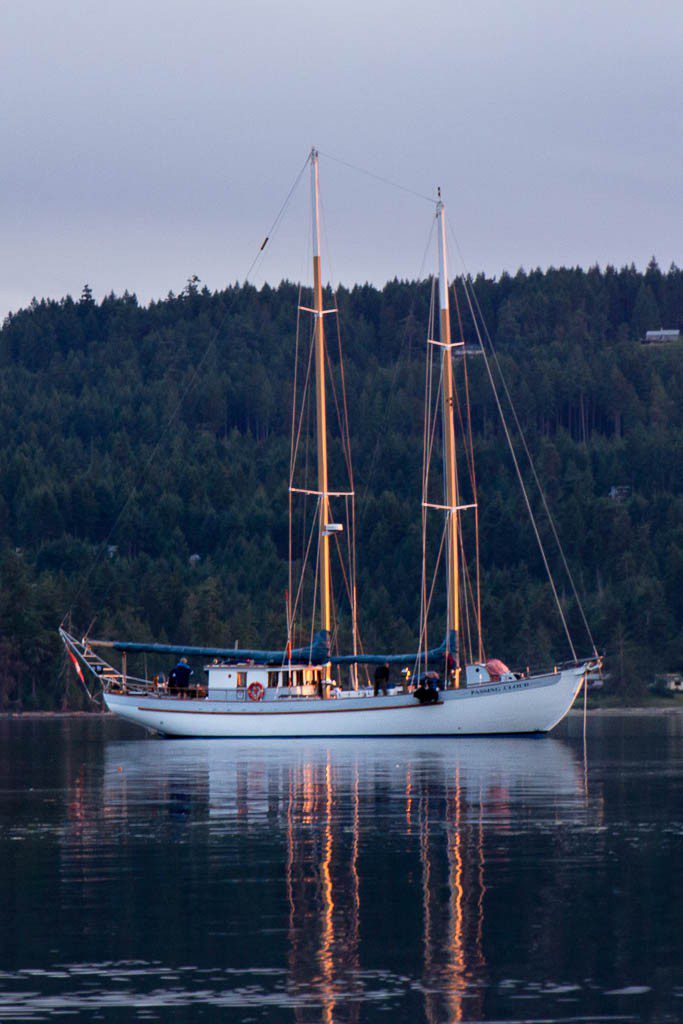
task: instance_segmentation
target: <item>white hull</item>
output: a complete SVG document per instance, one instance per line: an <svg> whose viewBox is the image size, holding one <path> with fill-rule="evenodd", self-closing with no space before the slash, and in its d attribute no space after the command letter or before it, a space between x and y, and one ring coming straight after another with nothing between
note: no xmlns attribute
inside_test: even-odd
<svg viewBox="0 0 683 1024"><path fill-rule="evenodd" d="M179 699L105 693L107 708L122 718L165 736L195 738L254 738L436 736L457 736L548 732L568 713L581 686L586 667L581 666L513 682L503 682L444 692L440 704L422 707L411 695L376 697L359 695L336 700L304 699L269 700L258 703Z"/></svg>

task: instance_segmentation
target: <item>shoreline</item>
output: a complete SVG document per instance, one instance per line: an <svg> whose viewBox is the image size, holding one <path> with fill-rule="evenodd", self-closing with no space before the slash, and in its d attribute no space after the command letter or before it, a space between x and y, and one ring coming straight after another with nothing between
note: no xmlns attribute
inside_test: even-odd
<svg viewBox="0 0 683 1024"><path fill-rule="evenodd" d="M588 716L595 715L600 717L637 715L644 716L661 716L683 714L683 706L677 703L669 706L651 706L599 707L587 708ZM583 716L583 708L576 706L569 711L568 716Z"/></svg>

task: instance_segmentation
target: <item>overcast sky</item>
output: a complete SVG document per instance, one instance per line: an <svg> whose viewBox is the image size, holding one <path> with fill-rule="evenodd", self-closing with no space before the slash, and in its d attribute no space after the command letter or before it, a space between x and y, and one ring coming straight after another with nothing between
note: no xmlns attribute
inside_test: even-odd
<svg viewBox="0 0 683 1024"><path fill-rule="evenodd" d="M662 266L681 261L683 137L683 8L680 0L508 0L388 2L384 0L248 0L25 0L3 4L0 13L1 179L0 316L42 296L78 295L87 281L97 295L128 289L144 300L180 290L193 273L213 289L243 277L313 143L325 152L427 194L442 186L450 218L469 268L497 274L523 266L635 262L641 268L654 253ZM321 175L330 259L326 275L344 283L418 275L433 213L427 203L322 158ZM254 283L302 276L309 204L303 187L261 264Z"/></svg>

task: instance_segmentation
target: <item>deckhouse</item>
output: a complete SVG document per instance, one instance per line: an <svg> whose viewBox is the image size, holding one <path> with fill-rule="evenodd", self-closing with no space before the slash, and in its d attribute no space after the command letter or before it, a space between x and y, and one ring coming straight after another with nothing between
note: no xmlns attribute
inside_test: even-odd
<svg viewBox="0 0 683 1024"><path fill-rule="evenodd" d="M208 677L208 696L209 700L228 701L250 701L273 700L283 697L310 697L319 695L324 681L324 667L299 664L289 664L282 666L270 666L258 665L251 662L237 663L224 663L216 661L204 667Z"/></svg>

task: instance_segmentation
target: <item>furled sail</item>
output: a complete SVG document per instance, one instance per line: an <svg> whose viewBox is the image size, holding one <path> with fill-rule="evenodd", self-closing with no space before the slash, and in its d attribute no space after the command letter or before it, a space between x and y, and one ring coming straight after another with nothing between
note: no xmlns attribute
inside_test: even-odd
<svg viewBox="0 0 683 1024"><path fill-rule="evenodd" d="M106 647L123 653L162 654L191 657L218 658L228 662L249 661L259 664L272 664L301 663L317 665L331 663L335 665L366 664L377 664L410 665L419 660L432 662L445 657L446 653L454 651L456 640L454 632L440 645L425 652L396 654L374 654L370 653L330 656L330 637L328 632L323 630L316 633L311 644L291 651L241 648L211 647L121 641L91 640L85 641L92 647Z"/></svg>

